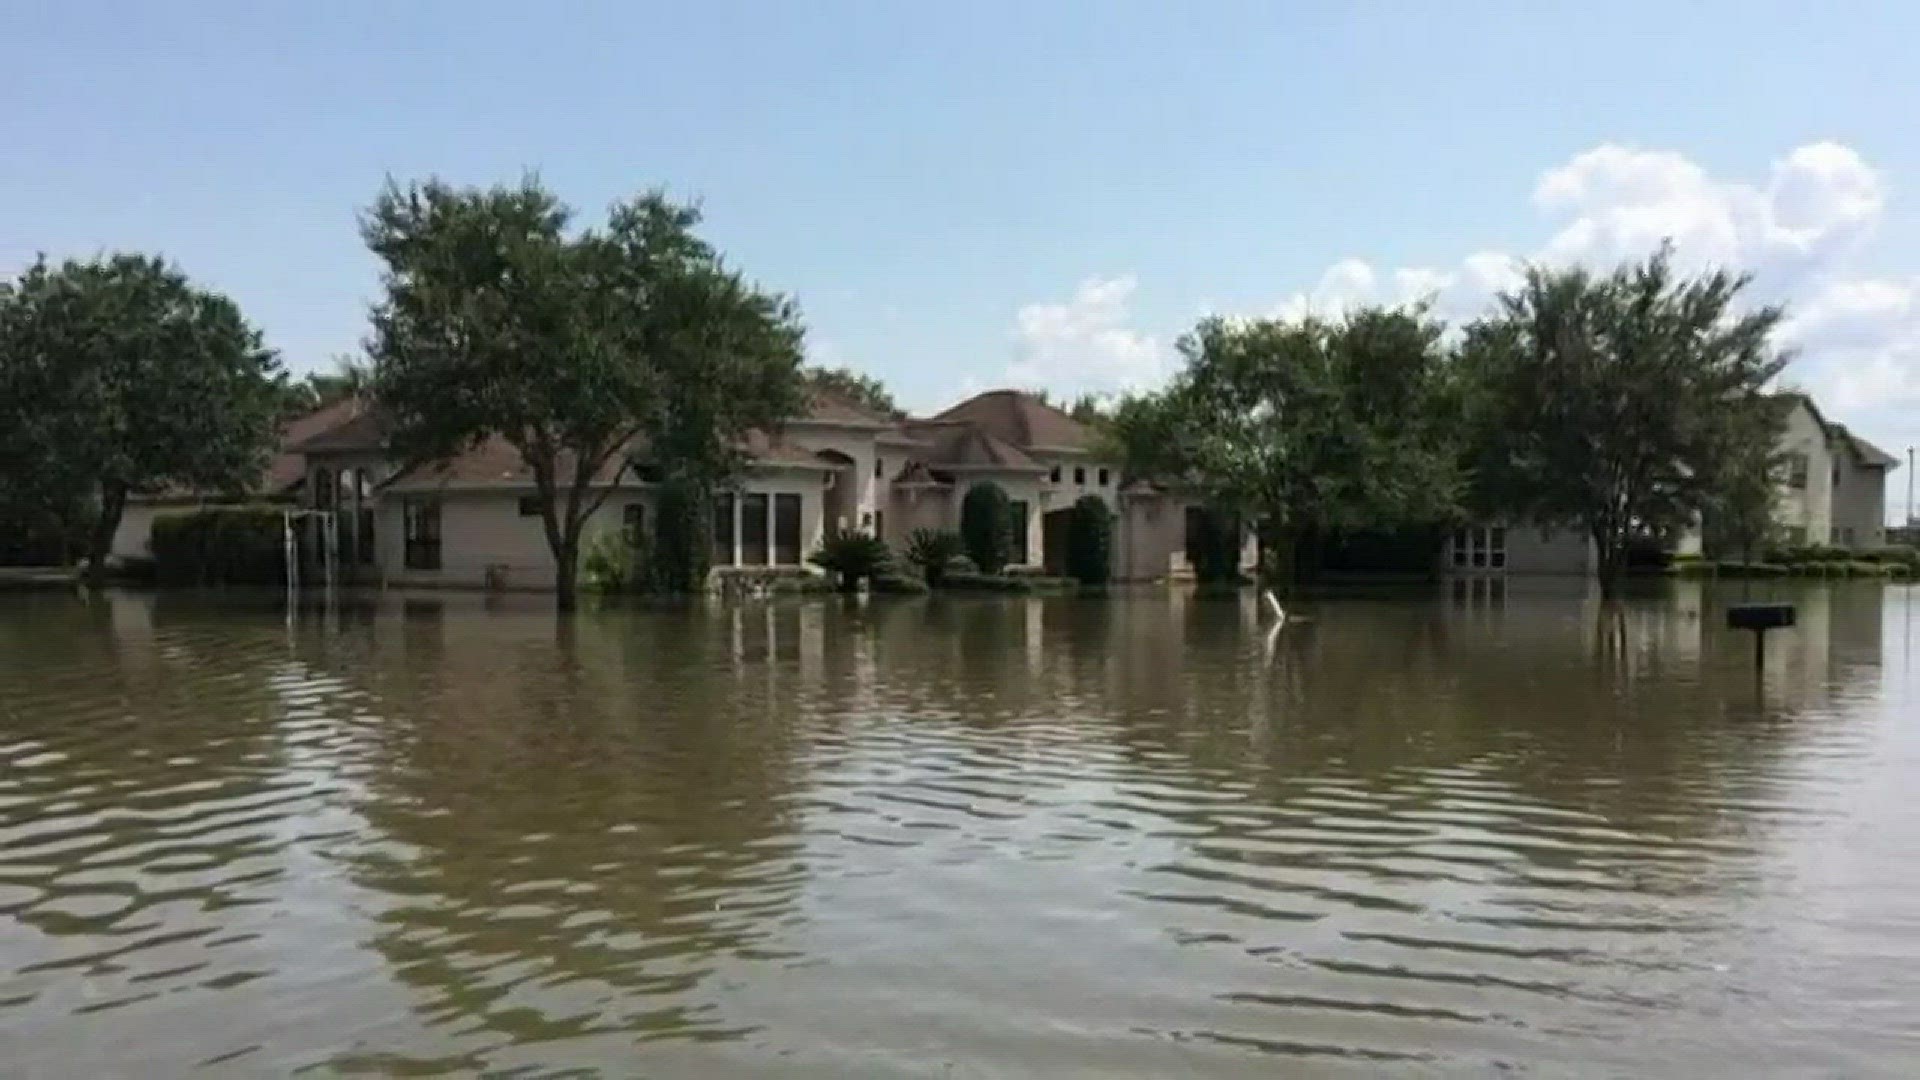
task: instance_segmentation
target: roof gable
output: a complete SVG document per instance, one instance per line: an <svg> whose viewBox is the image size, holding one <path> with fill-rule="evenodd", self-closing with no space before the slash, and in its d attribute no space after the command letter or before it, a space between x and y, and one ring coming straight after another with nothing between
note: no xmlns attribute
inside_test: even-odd
<svg viewBox="0 0 1920 1080"><path fill-rule="evenodd" d="M948 409L932 418L935 422L960 422L975 425L1000 440L1024 451L1043 450L1073 452L1085 452L1092 448L1094 441L1092 430L1065 412L1042 401L1036 395L1016 390L1002 389L981 393Z"/></svg>

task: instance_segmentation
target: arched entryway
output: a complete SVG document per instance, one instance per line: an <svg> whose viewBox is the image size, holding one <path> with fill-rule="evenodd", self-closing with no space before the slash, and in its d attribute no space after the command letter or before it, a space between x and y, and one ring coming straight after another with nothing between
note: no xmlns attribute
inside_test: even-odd
<svg viewBox="0 0 1920 1080"><path fill-rule="evenodd" d="M1044 566L1048 575L1063 576L1067 573L1067 561L1068 540L1072 510L1068 508L1046 512L1043 517L1042 553Z"/></svg>
<svg viewBox="0 0 1920 1080"><path fill-rule="evenodd" d="M840 451L829 449L816 452L817 459L834 467L829 475L822 502L822 529L827 532L848 530L857 526L857 463L854 458Z"/></svg>

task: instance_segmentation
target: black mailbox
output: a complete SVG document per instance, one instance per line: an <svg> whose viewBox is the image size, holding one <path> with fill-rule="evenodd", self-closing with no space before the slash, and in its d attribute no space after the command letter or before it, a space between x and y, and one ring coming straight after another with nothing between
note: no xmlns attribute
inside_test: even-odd
<svg viewBox="0 0 1920 1080"><path fill-rule="evenodd" d="M1730 606L1727 610L1727 624L1729 628L1759 631L1795 626L1796 617L1795 607L1787 604L1742 604Z"/></svg>

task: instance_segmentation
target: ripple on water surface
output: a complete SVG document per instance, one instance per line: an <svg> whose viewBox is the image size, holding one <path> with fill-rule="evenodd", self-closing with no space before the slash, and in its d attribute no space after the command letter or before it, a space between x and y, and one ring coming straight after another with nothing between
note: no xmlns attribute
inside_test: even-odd
<svg viewBox="0 0 1920 1080"><path fill-rule="evenodd" d="M1270 1075L1279 1071L1799 1071L1905 1075L1920 1049L1908 1016L1920 993L1920 813L1905 795L1920 752L1907 590L1835 587L1797 597L1803 620L1756 683L1743 646L1714 632L1715 595L1685 587L1604 618L1578 597L1324 602L1311 623L1270 639L1248 609L1167 599L608 609L560 625L533 599L391 596L295 618L241 599L0 597L0 1032L13 1068L32 1076L333 1071L449 1073L645 1068L663 1075Z"/></svg>

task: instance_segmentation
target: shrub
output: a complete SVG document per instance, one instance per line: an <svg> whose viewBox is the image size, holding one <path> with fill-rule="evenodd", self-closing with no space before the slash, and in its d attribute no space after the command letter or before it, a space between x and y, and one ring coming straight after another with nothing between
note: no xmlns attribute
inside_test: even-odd
<svg viewBox="0 0 1920 1080"><path fill-rule="evenodd" d="M581 556L581 579L583 587L591 592L616 593L631 591L639 585L635 571L645 560L623 528L597 528L587 536Z"/></svg>
<svg viewBox="0 0 1920 1080"><path fill-rule="evenodd" d="M808 558L811 563L839 576L840 587L842 592L856 592L863 580L873 579L889 569L891 561L890 552L883 541L866 533L854 530L833 530L824 538L820 547Z"/></svg>
<svg viewBox="0 0 1920 1080"><path fill-rule="evenodd" d="M944 577L942 589L949 591L1019 594L1074 591L1076 584L1073 578L1053 577L1036 574L985 574L974 572L950 572Z"/></svg>
<svg viewBox="0 0 1920 1080"><path fill-rule="evenodd" d="M1070 575L1083 585L1105 585L1112 577L1112 516L1104 500L1094 495L1087 495L1076 501L1070 511L1066 535L1065 567Z"/></svg>
<svg viewBox="0 0 1920 1080"><path fill-rule="evenodd" d="M952 557L945 564L944 574L976 574L980 572L977 564L963 552Z"/></svg>
<svg viewBox="0 0 1920 1080"><path fill-rule="evenodd" d="M180 514L161 515L153 520L150 547L157 581L170 584L239 584L280 585L286 581L285 539L283 510L269 506L221 506Z"/></svg>
<svg viewBox="0 0 1920 1080"><path fill-rule="evenodd" d="M876 575L871 581L871 591L876 594L907 595L919 595L929 591L927 584L919 578L897 573L888 572Z"/></svg>
<svg viewBox="0 0 1920 1080"><path fill-rule="evenodd" d="M964 545L959 534L950 530L924 528L915 530L910 534L905 553L906 560L920 570L922 577L929 586L939 586L942 578L956 558L964 559ZM974 569L972 562L968 559L967 568Z"/></svg>
<svg viewBox="0 0 1920 1080"><path fill-rule="evenodd" d="M1240 526L1236 517L1212 508L1202 508L1189 539L1189 558L1197 582L1210 584L1232 582L1239 580L1240 542Z"/></svg>
<svg viewBox="0 0 1920 1080"><path fill-rule="evenodd" d="M710 557L709 503L701 489L688 481L671 481L661 487L656 499L654 538L645 564L647 569L645 587L651 591L667 593L697 592L704 588Z"/></svg>
<svg viewBox="0 0 1920 1080"><path fill-rule="evenodd" d="M968 490L962 502L960 532L966 552L983 573L996 574L1010 561L1014 548L1012 504L1004 490L990 481L977 484Z"/></svg>

